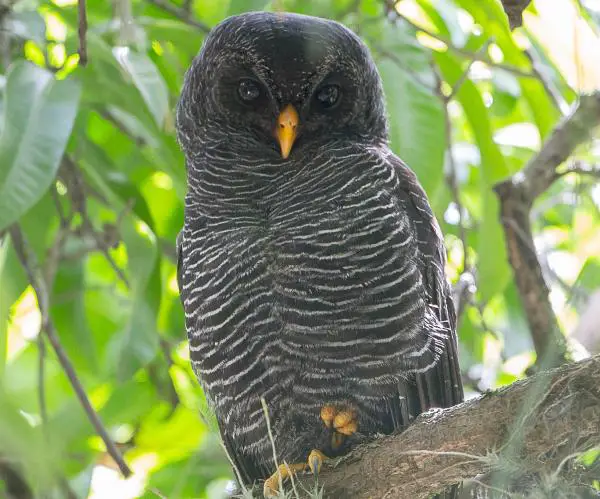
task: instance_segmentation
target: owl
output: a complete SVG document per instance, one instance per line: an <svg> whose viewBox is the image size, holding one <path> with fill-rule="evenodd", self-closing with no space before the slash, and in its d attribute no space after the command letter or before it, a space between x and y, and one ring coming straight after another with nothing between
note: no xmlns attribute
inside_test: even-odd
<svg viewBox="0 0 600 499"><path fill-rule="evenodd" d="M184 310L192 366L215 412L223 442L242 482L247 485L264 480L265 496L276 494L282 479L303 469L318 473L324 459L346 453L352 446L376 435L402 431L420 413L432 407L450 407L464 399L457 355L456 318L444 269L446 259L442 235L427 198L413 171L390 150L382 83L369 49L353 32L337 22L302 15L256 12L228 18L212 30L187 72L176 113L177 137L185 156L187 172L184 227L178 239L178 281Z"/></svg>

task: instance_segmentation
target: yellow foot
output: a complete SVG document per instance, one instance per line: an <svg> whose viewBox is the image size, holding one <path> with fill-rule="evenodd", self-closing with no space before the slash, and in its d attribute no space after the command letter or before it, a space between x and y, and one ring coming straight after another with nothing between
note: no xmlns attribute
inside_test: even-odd
<svg viewBox="0 0 600 499"><path fill-rule="evenodd" d="M334 429L331 444L334 450L339 448L342 444L346 436L350 436L358 430L358 423L356 411L349 409L338 410L335 406L327 405L321 409L320 416L327 428Z"/></svg>
<svg viewBox="0 0 600 499"><path fill-rule="evenodd" d="M316 476L318 475L321 469L323 462L328 459L322 452L314 448L310 453L308 457L308 466L313 474Z"/></svg>
<svg viewBox="0 0 600 499"><path fill-rule="evenodd" d="M315 449L310 452L306 463L293 464L289 465L283 464L279 465L277 471L270 476L264 483L263 492L265 498L276 497L280 489L280 481L282 484L284 480L298 473L309 469L315 476L319 473L323 463L328 458L320 451Z"/></svg>

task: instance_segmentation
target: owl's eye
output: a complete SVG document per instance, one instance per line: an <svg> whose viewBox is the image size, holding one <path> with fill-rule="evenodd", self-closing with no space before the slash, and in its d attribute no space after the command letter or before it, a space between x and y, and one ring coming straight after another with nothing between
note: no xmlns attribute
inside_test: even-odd
<svg viewBox="0 0 600 499"><path fill-rule="evenodd" d="M339 85L329 84L323 86L317 90L315 97L318 102L323 109L330 109L334 107L340 100L341 92Z"/></svg>
<svg viewBox="0 0 600 499"><path fill-rule="evenodd" d="M259 97L261 92L258 83L250 79L242 79L239 83L238 90L238 94L241 100L246 103L250 103L255 100Z"/></svg>

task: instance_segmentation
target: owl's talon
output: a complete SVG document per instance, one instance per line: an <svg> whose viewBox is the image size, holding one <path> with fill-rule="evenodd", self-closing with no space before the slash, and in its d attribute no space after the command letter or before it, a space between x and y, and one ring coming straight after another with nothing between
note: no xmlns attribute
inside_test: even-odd
<svg viewBox="0 0 600 499"><path fill-rule="evenodd" d="M333 428L338 433L347 436L354 434L358 429L358 425L357 414L355 410L349 409L338 410L334 405L324 405L320 412L320 416L327 428ZM332 443L333 447L341 445L341 441L332 439Z"/></svg>
<svg viewBox="0 0 600 499"><path fill-rule="evenodd" d="M312 473L316 476L318 475L321 469L323 462L328 458L320 451L314 448L309 455L308 460L308 465Z"/></svg>
<svg viewBox="0 0 600 499"><path fill-rule="evenodd" d="M337 413L337 409L331 405L326 405L322 407L320 412L320 416L324 423L327 428L331 428L333 425L334 419Z"/></svg>
<svg viewBox="0 0 600 499"><path fill-rule="evenodd" d="M358 423L355 411L351 410L344 410L337 413L334 419L333 424L335 431L344 435L348 436L353 434L357 432L358 427Z"/></svg>
<svg viewBox="0 0 600 499"><path fill-rule="evenodd" d="M316 477L319 473L323 463L328 458L320 451L314 448L309 455L306 463L290 464L292 465L284 464L279 465L277 470L264 482L263 489L263 496L266 498L271 498L277 496L279 492L279 485L286 479L308 468Z"/></svg>
<svg viewBox="0 0 600 499"><path fill-rule="evenodd" d="M277 496L279 489L280 479L282 484L286 478L306 469L307 465L306 463L300 463L298 464L283 464L279 465L277 470L264 482L263 491L263 495L265 498L269 498Z"/></svg>

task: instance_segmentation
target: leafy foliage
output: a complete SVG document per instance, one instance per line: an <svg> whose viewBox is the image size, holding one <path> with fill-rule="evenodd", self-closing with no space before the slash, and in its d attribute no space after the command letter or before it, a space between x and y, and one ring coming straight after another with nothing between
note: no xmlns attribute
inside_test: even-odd
<svg viewBox="0 0 600 499"><path fill-rule="evenodd" d="M20 472L34 492L50 497L224 497L224 482L232 476L203 395L190 368L182 313L177 292L174 241L182 224L185 183L184 161L175 139L173 111L187 66L201 45L206 30L228 15L256 9L284 10L335 18L356 30L371 47L383 78L389 112L391 147L417 171L446 234L449 257L448 273L454 283L465 270L476 275L477 290L462 314L459 333L464 376L472 391L499 386L521 378L534 359L528 328L507 260L494 183L522 169L582 87L600 86L600 77L590 72L582 82L580 68L591 65L584 50L573 48L580 58L575 66L556 56L538 22L552 16L539 0L525 13L525 27L513 36L497 0L404 0L396 5L380 0L340 0L206 1L142 0L87 1L87 66L79 64L78 12L75 0L18 0L0 8L2 66L0 108L3 115L0 136L0 462ZM586 176L567 175L536 202L533 224L555 307L563 328L571 331L586 297L600 285L600 265L597 260L600 192ZM50 297L49 312L65 350L96 411L135 473L128 481L119 478L114 464L74 395L70 382L40 328L41 319L33 291L17 257L7 229L17 221L42 266ZM598 11L588 2L556 1L599 47ZM598 144L579 150L578 159L592 163L600 157Z"/></svg>

